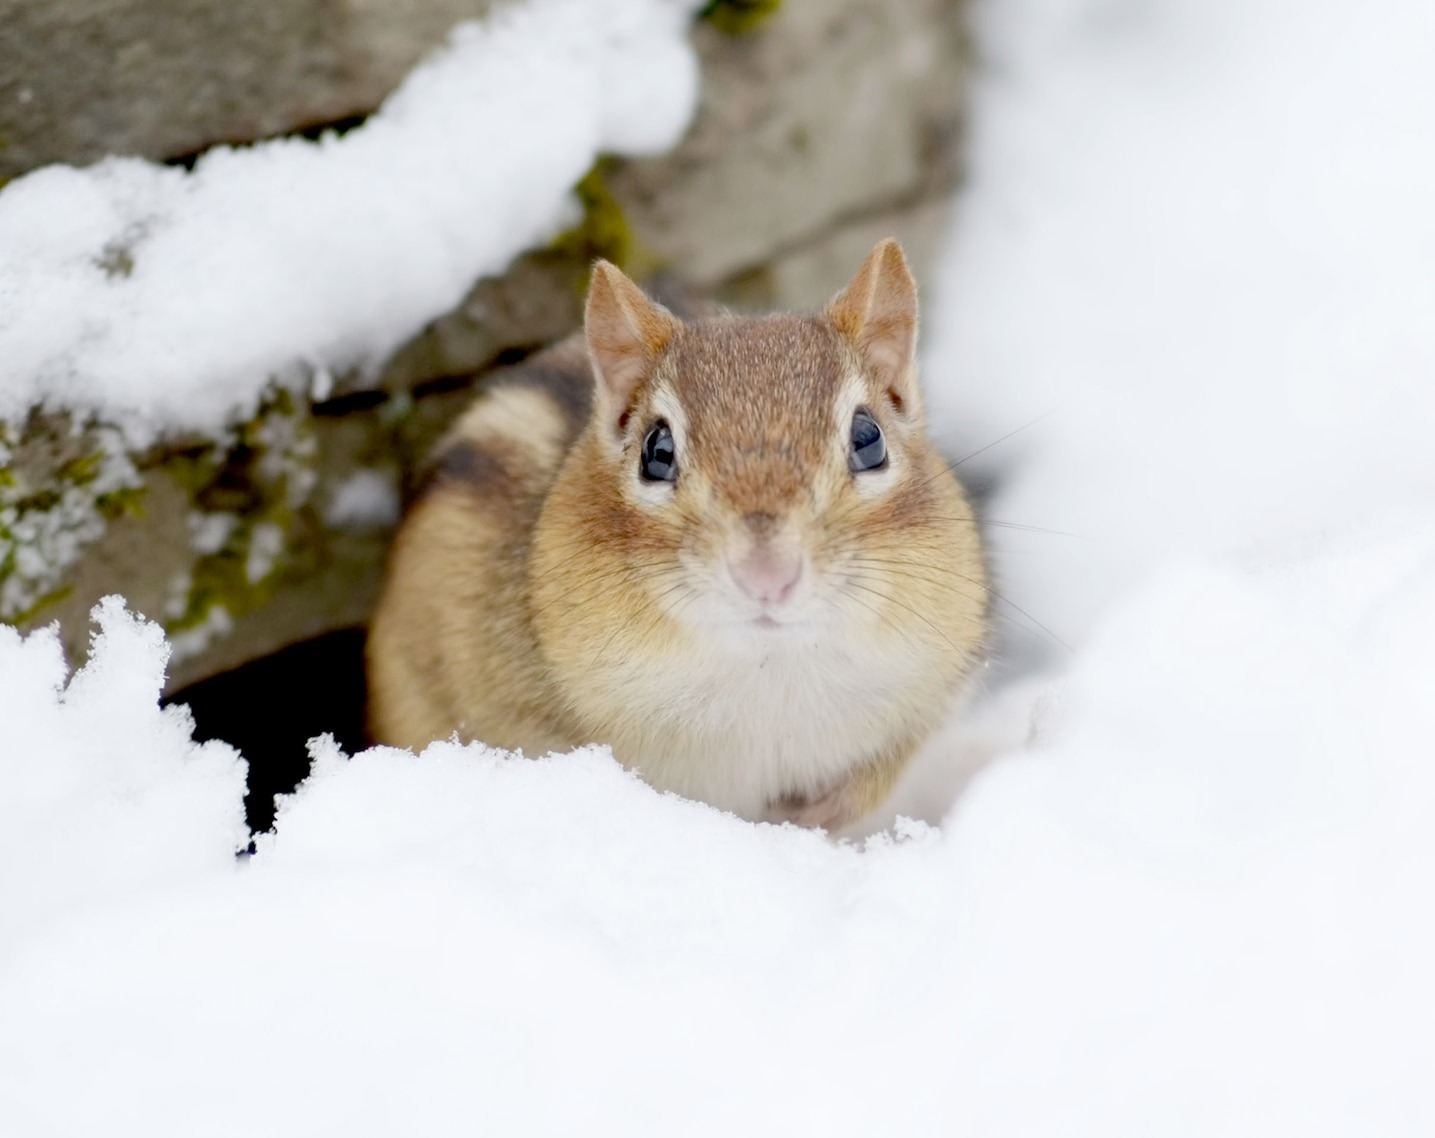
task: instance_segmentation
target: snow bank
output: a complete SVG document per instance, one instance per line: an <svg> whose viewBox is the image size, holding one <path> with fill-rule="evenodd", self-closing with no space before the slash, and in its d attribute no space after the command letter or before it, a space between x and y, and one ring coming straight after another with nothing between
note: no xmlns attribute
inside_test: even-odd
<svg viewBox="0 0 1435 1138"><path fill-rule="evenodd" d="M1428 1134L1435 1120L1421 1048L1435 993L1427 893L1435 863L1429 755L1435 663L1425 634L1435 616L1435 526L1257 576L1189 566L1126 602L1082 653L1047 717L1044 744L985 771L943 831L915 824L863 851L789 828L752 825L645 787L598 750L522 763L479 748L437 744L422 757L380 748L347 761L320 742L316 768L249 863L129 904L74 906L76 919L31 936L0 978L0 1132L19 1135L243 1135L262 1117L265 1134L661 1133Z"/></svg>
<svg viewBox="0 0 1435 1138"><path fill-rule="evenodd" d="M0 636L1 741L77 764L126 738L148 739L151 782L92 763L49 797L6 818L0 912L20 911L0 973L0 1134L85 1136L547 1133L1422 1136L1435 1132L1428 1025L1435 1012L1435 762L1435 453L1428 444L1429 189L1432 17L1415 3L1208 3L1002 0L983 9L985 54L971 188L927 329L933 410L953 441L974 450L1040 414L1047 418L966 465L1000 480L993 516L1076 535L996 530L1003 590L1072 645L945 739L1013 738L937 830L911 822L863 851L656 794L596 750L529 763L441 743L419 758L381 748L346 761L321 742L315 772L247 863L228 861L238 804L231 759L189 751L180 722L153 710L162 645L111 608L95 664L65 690L52 641ZM131 787L179 787L191 776L213 818L183 837ZM140 864L118 893L88 873L133 851ZM9 783L48 776L0 760L0 802L19 801Z"/></svg>
<svg viewBox="0 0 1435 1138"><path fill-rule="evenodd" d="M99 906L123 907L145 893L232 871L235 851L248 842L242 807L244 768L234 751L221 743L192 744L192 721L184 708L158 708L168 651L161 629L127 614L118 598L109 598L94 609L98 626L89 663L70 679L54 627L23 638L11 627L0 624L0 900L0 964L35 932Z"/></svg>
<svg viewBox="0 0 1435 1138"><path fill-rule="evenodd" d="M215 430L253 409L267 383L377 365L426 322L454 306L477 277L502 271L513 257L577 220L571 190L601 152L650 153L672 146L689 119L696 97L696 62L684 36L696 0L530 0L500 6L482 23L458 28L447 48L416 70L364 126L342 137L283 140L205 154L192 172L116 157L84 170L55 166L22 177L0 191L0 419L18 419L36 402L95 411L142 442L161 428Z"/></svg>

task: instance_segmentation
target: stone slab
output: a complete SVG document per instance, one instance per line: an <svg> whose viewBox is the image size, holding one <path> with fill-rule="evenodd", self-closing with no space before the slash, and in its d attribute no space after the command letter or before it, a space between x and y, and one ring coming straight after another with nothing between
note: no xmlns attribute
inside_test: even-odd
<svg viewBox="0 0 1435 1138"><path fill-rule="evenodd" d="M440 43L454 23L488 12L493 0L141 0L0 0L0 182L54 161L85 165L111 153L165 159L191 154L218 142L242 143L371 112L424 54Z"/></svg>

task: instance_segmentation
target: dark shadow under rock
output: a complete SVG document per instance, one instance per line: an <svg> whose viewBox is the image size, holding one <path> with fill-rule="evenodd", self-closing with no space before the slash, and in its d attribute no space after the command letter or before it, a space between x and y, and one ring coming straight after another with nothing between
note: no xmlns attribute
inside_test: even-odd
<svg viewBox="0 0 1435 1138"><path fill-rule="evenodd" d="M363 662L364 629L350 627L296 644L245 665L192 684L169 697L165 703L187 704L194 716L196 741L220 739L239 749L248 763L248 784L245 805L247 821L252 832L268 831L275 821L274 796L292 791L309 773L308 739L328 732L350 755L366 746L364 721L365 685Z"/></svg>

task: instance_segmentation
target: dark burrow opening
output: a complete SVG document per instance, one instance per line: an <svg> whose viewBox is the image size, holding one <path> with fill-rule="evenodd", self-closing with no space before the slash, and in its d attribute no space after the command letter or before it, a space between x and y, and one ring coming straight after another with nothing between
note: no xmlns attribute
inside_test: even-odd
<svg viewBox="0 0 1435 1138"><path fill-rule="evenodd" d="M364 722L365 685L363 663L364 629L351 627L296 644L232 670L199 681L166 697L166 704L188 704L195 721L195 740L221 739L237 748L249 763L245 809L249 828L255 833L271 829L275 814L274 795L291 792L307 775L311 766L306 744L310 738L327 732L351 755L366 746Z"/></svg>

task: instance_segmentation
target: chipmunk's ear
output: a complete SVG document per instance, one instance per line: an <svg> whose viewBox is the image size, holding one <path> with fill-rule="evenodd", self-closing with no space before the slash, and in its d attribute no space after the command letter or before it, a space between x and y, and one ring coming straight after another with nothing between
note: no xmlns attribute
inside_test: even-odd
<svg viewBox="0 0 1435 1138"><path fill-rule="evenodd" d="M858 351L875 379L885 387L898 411L920 415L920 396L915 365L918 318L917 286L898 242L890 238L878 243L847 287L826 307L827 319Z"/></svg>
<svg viewBox="0 0 1435 1138"><path fill-rule="evenodd" d="M586 306L584 329L596 380L596 409L607 416L615 432L632 403L634 393L648 375L680 327L679 321L665 309L651 301L624 273L604 259L594 265Z"/></svg>

